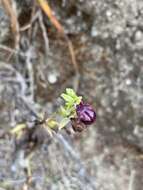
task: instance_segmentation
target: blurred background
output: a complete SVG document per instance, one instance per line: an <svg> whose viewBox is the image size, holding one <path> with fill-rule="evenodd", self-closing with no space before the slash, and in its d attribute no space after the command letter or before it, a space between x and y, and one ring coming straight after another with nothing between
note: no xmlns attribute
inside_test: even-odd
<svg viewBox="0 0 143 190"><path fill-rule="evenodd" d="M39 0L0 0L0 190L108 190L142 190L143 186L143 90L143 0L137 0L49 0L43 0L48 5L54 16L52 17L46 14L42 5ZM40 113L45 111L49 115L57 109L62 102L59 96L68 87L74 88L78 94L83 96L86 101L90 103L95 107L97 114L97 118L96 123L89 127L81 133L69 134L63 129L57 136L51 138L42 131L33 132L30 127L27 130L21 138L16 139L14 135L9 134L9 131L19 124L25 123L29 126L31 126L35 116L35 112ZM55 22L57 19L64 30L64 34ZM36 137L32 142L30 134L35 134Z"/></svg>

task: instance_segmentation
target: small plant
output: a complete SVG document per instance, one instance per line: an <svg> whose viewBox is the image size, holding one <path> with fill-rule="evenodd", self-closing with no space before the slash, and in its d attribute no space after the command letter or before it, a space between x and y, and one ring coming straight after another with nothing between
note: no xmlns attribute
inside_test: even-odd
<svg viewBox="0 0 143 190"><path fill-rule="evenodd" d="M82 96L78 96L74 91L73 89L69 88L67 88L65 92L66 93L62 93L61 96L64 101L64 105L61 106L54 114L49 117L41 116L37 116L38 119L35 122L33 126L35 125L38 126L40 125L41 126L52 136L53 132L58 131L64 128L69 124L70 124L74 131L80 132L84 130L89 125L90 125L95 122L96 118L96 113L92 106L90 104L84 103L83 99L82 101ZM19 136L21 129L22 131L25 127L26 129L26 124L19 124L10 132Z"/></svg>
<svg viewBox="0 0 143 190"><path fill-rule="evenodd" d="M86 103L82 100L82 97L77 95L74 91L73 89L67 88L65 92L61 94L62 99L64 100L64 104L54 113L49 117L48 117L44 114L36 114L34 110L35 115L35 119L29 127L28 123L25 123L17 124L16 127L11 130L11 134L15 136L15 141L16 145L15 147L16 151L20 149L20 148L24 149L24 156L27 164L26 169L29 180L32 172L31 171L30 161L31 161L33 154L33 150L38 147L42 144L44 143L44 141L49 139L48 144L49 146L51 138L49 138L49 134L52 138L53 135L62 129L68 127L66 126L70 126L75 132L81 132L90 125L96 120L96 115L95 111L91 105Z"/></svg>
<svg viewBox="0 0 143 190"><path fill-rule="evenodd" d="M77 96L73 89L67 88L65 93L61 94L61 96L64 100L65 101L65 105L60 108L60 114L64 117L63 121L64 120L68 122L71 122L72 126L74 130L74 131L78 131L80 132L88 125L90 125L95 122L96 118L96 114L95 111L92 106L86 103L84 103L81 96ZM67 125L63 125L64 128Z"/></svg>

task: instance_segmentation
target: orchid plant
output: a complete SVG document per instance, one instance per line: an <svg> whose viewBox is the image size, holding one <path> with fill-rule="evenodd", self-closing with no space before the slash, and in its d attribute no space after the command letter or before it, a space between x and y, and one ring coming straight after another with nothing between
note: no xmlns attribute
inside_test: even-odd
<svg viewBox="0 0 143 190"><path fill-rule="evenodd" d="M59 130L66 127L70 122L71 125L73 130L79 132L83 131L89 125L90 125L95 122L96 118L96 113L94 109L91 105L84 102L82 96L78 96L73 89L69 88L66 88L65 92L61 94L61 98L64 100L64 103L54 114L47 118L44 118L43 113L42 116L37 117L40 119L35 123L37 123L43 126L50 135L52 136L53 132ZM17 125L11 132L15 134L18 134L21 129L25 128L25 126L24 124L20 125ZM58 120L57 118L58 115Z"/></svg>
<svg viewBox="0 0 143 190"><path fill-rule="evenodd" d="M28 123L24 123L18 124L10 131L11 134L15 136L15 141L19 151L19 147L26 147L24 151L26 163L27 163L26 167L28 176L31 176L32 174L30 161L31 161L33 155L33 151L35 147L43 142L48 136L46 135L50 135L51 137L60 130L69 126L70 126L70 129L76 132L81 132L85 129L90 125L94 123L96 119L96 113L94 109L91 105L84 102L82 96L78 96L73 89L67 88L64 93L61 94L61 97L64 101L62 106L54 113L49 117L45 117L43 113L42 115L34 112L36 120L33 121L33 123L32 127L28 127Z"/></svg>
<svg viewBox="0 0 143 190"><path fill-rule="evenodd" d="M56 123L54 124L59 126L59 129L61 129L67 126L68 123L71 123L71 125L74 131L76 131L80 132L88 126L95 122L96 118L96 113L92 106L89 104L83 102L82 97L83 96L78 96L73 89L67 87L65 93L62 93L61 96L62 97L64 101L64 105L60 107L59 111L58 112L61 117L61 119L59 123Z"/></svg>

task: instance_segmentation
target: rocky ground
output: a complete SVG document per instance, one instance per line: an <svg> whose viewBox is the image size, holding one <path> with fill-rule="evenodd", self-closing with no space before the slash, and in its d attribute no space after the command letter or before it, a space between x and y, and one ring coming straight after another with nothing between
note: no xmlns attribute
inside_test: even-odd
<svg viewBox="0 0 143 190"><path fill-rule="evenodd" d="M17 16L20 29L18 43L18 50L15 46L15 36L12 30L11 19L3 5L2 0L0 2L0 189L15 190L19 189L52 190L141 190L143 183L143 131L142 127L143 123L143 53L143 0L127 0L59 0L61 1L52 0L48 1L56 17L60 21L73 45L79 69L79 82L76 76L74 67L72 63L66 40L57 31L35 1L23 0L24 1L16 0L12 3ZM17 123L28 122L31 118L31 108L40 111L46 110L49 114L53 112L61 102L59 96L66 87L73 87L77 84L77 92L94 105L97 113L97 120L95 124L83 132L79 134L70 135L63 131L52 139L47 138L32 151L31 165L32 175L30 182L27 179L27 160L24 155L27 147L26 145L17 147L14 137L4 133L16 126Z"/></svg>

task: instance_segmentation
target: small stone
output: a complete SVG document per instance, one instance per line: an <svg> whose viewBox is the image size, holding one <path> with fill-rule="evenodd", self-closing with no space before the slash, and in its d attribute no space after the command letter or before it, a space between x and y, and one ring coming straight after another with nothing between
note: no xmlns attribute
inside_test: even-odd
<svg viewBox="0 0 143 190"><path fill-rule="evenodd" d="M136 30L135 36L135 40L138 41L143 40L143 34L139 29L137 32Z"/></svg>
<svg viewBox="0 0 143 190"><path fill-rule="evenodd" d="M103 39L107 39L109 37L109 33L108 32L104 32L103 34L102 32L102 37Z"/></svg>
<svg viewBox="0 0 143 190"><path fill-rule="evenodd" d="M96 27L93 26L91 30L91 36L93 37L97 37L98 36L98 32L96 28Z"/></svg>
<svg viewBox="0 0 143 190"><path fill-rule="evenodd" d="M132 83L130 79L127 79L126 81L126 85L131 85L131 83Z"/></svg>
<svg viewBox="0 0 143 190"><path fill-rule="evenodd" d="M51 73L48 75L48 79L49 83L54 84L57 82L57 75L53 73Z"/></svg>
<svg viewBox="0 0 143 190"><path fill-rule="evenodd" d="M115 46L117 50L120 50L121 46L121 44L119 40L116 41L116 46Z"/></svg>
<svg viewBox="0 0 143 190"><path fill-rule="evenodd" d="M109 10L106 11L106 16L109 17L113 16L112 15L112 12Z"/></svg>
<svg viewBox="0 0 143 190"><path fill-rule="evenodd" d="M122 27L118 25L118 26L115 27L115 29L114 33L117 35L119 35L124 31Z"/></svg>

